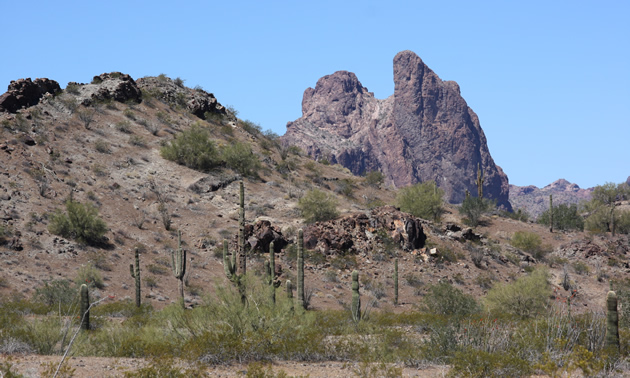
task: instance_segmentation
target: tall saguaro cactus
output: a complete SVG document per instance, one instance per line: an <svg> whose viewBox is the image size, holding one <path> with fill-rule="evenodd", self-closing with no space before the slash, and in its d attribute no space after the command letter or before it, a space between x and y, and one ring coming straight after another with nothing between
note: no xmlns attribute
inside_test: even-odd
<svg viewBox="0 0 630 378"><path fill-rule="evenodd" d="M275 280L275 261L274 242L270 242L269 249L270 259L265 261L264 264L267 284L270 286L270 296L272 303L276 303L276 295L275 290L279 284Z"/></svg>
<svg viewBox="0 0 630 378"><path fill-rule="evenodd" d="M303 231L301 228L298 232L297 259L297 288L298 304L301 309L306 309L306 305L304 293L304 260L303 256L304 252L303 239Z"/></svg>
<svg viewBox="0 0 630 378"><path fill-rule="evenodd" d="M354 270L352 273L352 299L351 308L352 318L355 323L360 321L361 317L361 309L359 289L359 276L358 271Z"/></svg>
<svg viewBox="0 0 630 378"><path fill-rule="evenodd" d="M134 268L134 264L130 264L130 271L131 277L135 279L135 296L136 306L139 307L141 306L141 287L140 272L139 251L137 247L135 249L135 271Z"/></svg>
<svg viewBox="0 0 630 378"><path fill-rule="evenodd" d="M172 268L174 276L178 279L179 283L179 292L180 292L182 308L185 308L184 287L184 278L186 271L186 252L181 246L181 231L178 231L178 246L177 251L173 251L171 254L172 260Z"/></svg>
<svg viewBox="0 0 630 378"><path fill-rule="evenodd" d="M87 285L82 284L80 288L80 307L81 325L81 329L86 330L90 330L90 321L89 310L90 306L89 299L89 293Z"/></svg>
<svg viewBox="0 0 630 378"><path fill-rule="evenodd" d="M399 290L398 279L399 275L398 274L398 258L395 258L394 261L394 305L398 305L398 300Z"/></svg>
<svg viewBox="0 0 630 378"><path fill-rule="evenodd" d="M619 340L618 317L618 313L617 308L618 302L616 293L613 291L612 282L611 280L610 285L610 290L606 296L607 308L607 320L606 343L607 347L615 348L616 351L619 351L620 344Z"/></svg>
<svg viewBox="0 0 630 378"><path fill-rule="evenodd" d="M244 186L243 181L240 181L239 208L239 223L238 246L238 260L239 265L238 269L239 271L238 273L242 276L246 275L247 261L247 253L245 247L245 221L244 198Z"/></svg>
<svg viewBox="0 0 630 378"><path fill-rule="evenodd" d="M223 244L223 255L224 269L226 276L237 288L241 297L242 302L244 305L246 301L246 297L244 281L244 275L237 273L237 264L236 257L237 253L233 252L230 259L228 248L228 241L224 239Z"/></svg>
<svg viewBox="0 0 630 378"><path fill-rule="evenodd" d="M478 163L477 177L476 182L478 190L478 196L481 200L483 197L483 185L484 179L482 170L480 164Z"/></svg>
<svg viewBox="0 0 630 378"><path fill-rule="evenodd" d="M554 218L554 214L553 203L552 194L550 194L549 197L549 210L550 220L550 229L549 229L552 234L553 231Z"/></svg>

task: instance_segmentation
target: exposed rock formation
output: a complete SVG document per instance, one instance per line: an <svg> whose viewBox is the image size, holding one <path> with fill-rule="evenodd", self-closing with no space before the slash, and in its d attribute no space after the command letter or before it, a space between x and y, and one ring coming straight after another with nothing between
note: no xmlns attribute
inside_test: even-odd
<svg viewBox="0 0 630 378"><path fill-rule="evenodd" d="M13 81L9 84L7 92L0 96L0 112L16 113L20 109L29 107L37 104L46 93L55 94L62 90L56 81L45 78L38 78L33 81L29 78Z"/></svg>
<svg viewBox="0 0 630 378"><path fill-rule="evenodd" d="M85 84L73 82L68 83L66 90L76 95L80 103L87 106L95 102L110 100L121 102L133 102L140 103L142 100L142 93L135 81L130 75L116 72L104 73L94 77L90 84Z"/></svg>
<svg viewBox="0 0 630 378"><path fill-rule="evenodd" d="M395 93L385 100L379 100L361 84L352 72L342 71L321 78L314 89L309 87L304 93L301 118L287 124L287 132L283 138L289 142L300 147L316 159L326 158L333 163L338 163L348 168L355 174L362 174L371 170L380 170L390 182L399 187L434 179L445 192L449 202L456 203L463 201L467 189L473 193L477 192L475 182L478 164L482 167L484 174L484 194L506 208L511 208L508 199L508 178L495 163L489 153L485 137L476 114L469 108L460 94L459 87L454 81L443 81L423 63L417 55L410 51L403 51L394 57L394 73Z"/></svg>
<svg viewBox="0 0 630 378"><path fill-rule="evenodd" d="M212 93L209 93L199 88L191 89L184 87L182 81L174 80L164 76L148 77L138 79L138 87L147 89L151 95L156 97L163 101L183 107L201 119L205 119L207 114L215 114L223 116L230 116L225 107L220 104Z"/></svg>
<svg viewBox="0 0 630 378"><path fill-rule="evenodd" d="M307 226L304 231L304 244L307 249L315 249L325 254L344 253L356 254L360 252L372 251L376 248L377 244L382 242L377 234L379 230L383 230L393 241L406 251L411 251L424 247L426 237L420 219L399 211L390 205L373 209L369 214L361 213L355 214L338 219L325 222L320 222Z"/></svg>

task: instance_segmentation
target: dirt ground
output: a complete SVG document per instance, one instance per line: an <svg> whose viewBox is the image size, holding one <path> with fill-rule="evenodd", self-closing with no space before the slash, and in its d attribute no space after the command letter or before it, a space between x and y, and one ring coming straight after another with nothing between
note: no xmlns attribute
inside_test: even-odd
<svg viewBox="0 0 630 378"><path fill-rule="evenodd" d="M71 368L75 369L74 378L87 378L124 377L125 372L131 372L146 366L148 361L142 359L120 358L80 357L72 357L67 360ZM308 363L277 361L270 365L275 375L283 371L290 377L328 377L332 378L362 376L367 367L358 363L328 362ZM11 371L19 373L27 377L40 377L48 367L50 363L58 364L61 359L60 356L16 355L8 357L0 355L0 361L12 363ZM444 377L448 372L449 366L427 365L419 369L411 368L403 368L402 377L419 377L423 378ZM234 377L245 376L247 372L247 366L238 364L207 367L206 372L210 377ZM378 369L378 365L373 367Z"/></svg>

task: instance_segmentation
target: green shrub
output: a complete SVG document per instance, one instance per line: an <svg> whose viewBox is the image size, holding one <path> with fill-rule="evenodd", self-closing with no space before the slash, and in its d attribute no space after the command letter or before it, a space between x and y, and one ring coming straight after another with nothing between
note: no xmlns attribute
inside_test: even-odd
<svg viewBox="0 0 630 378"><path fill-rule="evenodd" d="M553 207L553 229L560 230L584 230L584 220L578 211L578 206L575 204L562 204ZM549 226L550 224L550 211L548 208L539 216L537 222L544 225Z"/></svg>
<svg viewBox="0 0 630 378"><path fill-rule="evenodd" d="M90 263L84 266L80 267L77 273L75 280L76 285L79 286L83 284L100 289L105 288L103 280L99 271L95 266Z"/></svg>
<svg viewBox="0 0 630 378"><path fill-rule="evenodd" d="M162 157L193 169L204 171L210 170L220 163L218 153L214 142L210 139L208 130L194 123L190 129L179 134L169 143L161 148L160 153Z"/></svg>
<svg viewBox="0 0 630 378"><path fill-rule="evenodd" d="M548 281L548 272L543 269L537 269L528 275L521 277L514 282L506 284L498 284L489 290L485 300L489 310L496 313L509 314L523 318L530 318L542 313L547 305L551 291Z"/></svg>
<svg viewBox="0 0 630 378"><path fill-rule="evenodd" d="M516 231L512 237L510 242L512 246L526 252L531 253L534 258L538 259L542 259L549 251L550 246L543 246L540 236L535 233L524 231Z"/></svg>
<svg viewBox="0 0 630 378"><path fill-rule="evenodd" d="M336 198L318 189L312 189L299 199L298 203L298 207L307 224L334 219L338 216L337 205L338 203Z"/></svg>
<svg viewBox="0 0 630 378"><path fill-rule="evenodd" d="M78 294L76 288L71 287L71 283L67 280L59 279L61 280L53 280L48 282L44 282L44 285L35 289L35 293L34 295L35 299L41 303L52 307L59 306L66 309L74 303L78 298Z"/></svg>
<svg viewBox="0 0 630 378"><path fill-rule="evenodd" d="M369 186L375 187L379 187L384 181L384 175L379 171L371 171L366 173L365 178L365 183Z"/></svg>
<svg viewBox="0 0 630 378"><path fill-rule="evenodd" d="M458 316L467 316L479 312L480 308L473 296L464 293L447 282L441 282L437 284L429 286L428 291L423 300L423 307L427 312L438 315Z"/></svg>
<svg viewBox="0 0 630 378"><path fill-rule="evenodd" d="M48 228L51 233L66 238L70 238L86 244L97 244L102 242L104 234L107 232L107 224L98 216L98 210L93 206L89 204L81 204L70 199L65 202L66 214L58 210L52 215Z"/></svg>
<svg viewBox="0 0 630 378"><path fill-rule="evenodd" d="M476 197L469 196L464 199L461 207L459 209L460 214L464 215L468 219L464 220L470 225L474 227L480 224L480 219L482 215L492 210L495 206L494 202L487 199Z"/></svg>
<svg viewBox="0 0 630 378"><path fill-rule="evenodd" d="M470 347L463 350L455 352L452 361L452 368L448 374L452 376L479 377L495 377L499 378L508 377L519 377L530 376L533 370L528 361L513 353L505 352L489 352Z"/></svg>
<svg viewBox="0 0 630 378"><path fill-rule="evenodd" d="M250 144L238 142L236 143L230 144L224 147L221 152L221 156L227 166L244 176L251 177L257 176L261 166L258 157L253 153Z"/></svg>
<svg viewBox="0 0 630 378"><path fill-rule="evenodd" d="M402 211L407 212L415 216L425 219L439 221L444 211L443 200L444 193L442 189L437 188L435 182L428 181L403 188L399 191L396 197L396 202Z"/></svg>

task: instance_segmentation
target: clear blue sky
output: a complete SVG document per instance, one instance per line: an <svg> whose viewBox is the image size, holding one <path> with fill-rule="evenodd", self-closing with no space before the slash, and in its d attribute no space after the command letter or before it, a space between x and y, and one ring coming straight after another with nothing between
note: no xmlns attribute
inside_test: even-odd
<svg viewBox="0 0 630 378"><path fill-rule="evenodd" d="M190 88L198 85L215 94L220 102L237 108L240 116L283 135L286 123L300 117L302 93L322 76L341 70L352 71L378 99L394 94L392 59L401 50L414 50L443 80L456 80L469 106L478 114L495 162L503 168L512 184L544 186L562 177L583 187L625 180L630 171L630 1L368 1L183 1L179 6L173 1L0 1L0 20L5 38L0 54L0 94L13 79L47 77L65 86L69 81L90 82L94 75L118 70L136 78L164 73L173 78L181 77Z"/></svg>

